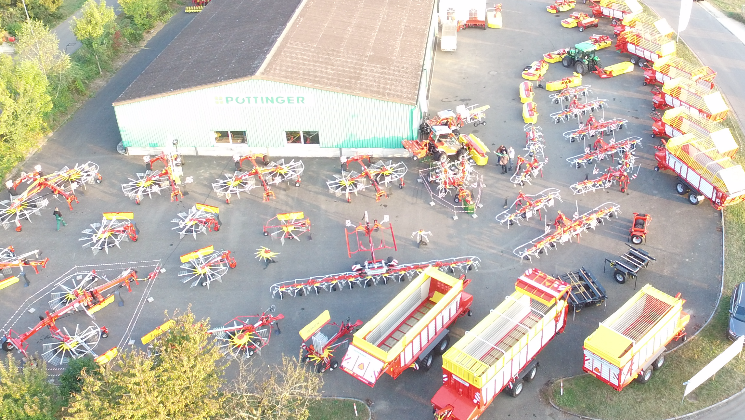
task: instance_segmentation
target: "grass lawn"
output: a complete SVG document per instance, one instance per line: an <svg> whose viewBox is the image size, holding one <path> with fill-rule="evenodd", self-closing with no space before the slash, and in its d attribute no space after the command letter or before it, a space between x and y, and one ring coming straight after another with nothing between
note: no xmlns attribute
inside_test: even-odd
<svg viewBox="0 0 745 420"><path fill-rule="evenodd" d="M711 4L720 10L727 16L731 18L735 19L741 22L745 23L745 0L708 0Z"/></svg>
<svg viewBox="0 0 745 420"><path fill-rule="evenodd" d="M80 9L87 0L63 0L63 3L57 11L56 16L48 22L46 22L51 29L71 16L78 10Z"/></svg>
<svg viewBox="0 0 745 420"><path fill-rule="evenodd" d="M322 398L312 403L309 408L310 415L309 420L364 420L368 419L370 415L367 405L361 402L352 400L329 398ZM355 416L354 405L356 404L358 416Z"/></svg>
<svg viewBox="0 0 745 420"><path fill-rule="evenodd" d="M684 383L732 343L726 337L729 305L732 290L736 284L745 279L745 243L741 238L745 237L745 206L741 204L724 209L725 250L725 267L723 295L715 315L710 323L678 350L666 356L665 365L655 373L649 383L643 385L633 382L620 393L590 375L583 375L563 381L564 394L560 396L560 382L555 382L548 390L550 396L557 405L574 413L607 420L640 420L665 419L702 409L720 401L745 388L745 359L741 356L733 360L711 379L700 386L683 401ZM743 145L743 132L733 117L728 117L724 123L732 132L739 145ZM701 64L686 45L680 41L677 46L677 55L693 63ZM720 3L739 9L745 0L711 0L719 7ZM745 160L738 155L736 162L745 166Z"/></svg>

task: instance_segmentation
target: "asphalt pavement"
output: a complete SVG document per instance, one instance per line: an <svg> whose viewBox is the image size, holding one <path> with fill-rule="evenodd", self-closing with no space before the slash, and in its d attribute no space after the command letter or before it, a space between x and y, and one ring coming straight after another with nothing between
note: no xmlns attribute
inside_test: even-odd
<svg viewBox="0 0 745 420"><path fill-rule="evenodd" d="M146 199L139 207L124 197L120 185L144 169L141 157L121 157L114 149L120 140L111 103L194 17L180 12L110 80L108 84L51 137L43 149L28 161L26 171L39 162L47 170L90 160L100 164L104 182L89 187L71 212L59 204L69 225L55 233L51 207L25 224L22 234L8 231L5 237L19 252L40 248L51 262L39 275L29 274L31 287L11 286L1 294L0 319L10 319L17 308L45 309L46 299L30 304L29 295L44 296L50 284L76 265L94 265L113 272L130 263L147 269L156 258L167 268L151 286L135 286L131 293L121 292L126 305L96 312L96 323L110 327L111 336L100 350L140 337L164 321L164 312L191 307L198 317L209 317L216 326L236 316L256 314L273 303L286 319L257 360L264 365L278 362L281 354L297 355L301 341L296 332L327 308L334 320L355 319L368 320L406 285L399 283L284 300L272 299L268 291L273 282L346 271L356 257L348 257L344 239L345 220L359 221L366 210L375 218L390 214L399 249L389 254L404 264L472 254L482 259L482 269L469 274L473 281L466 290L475 296L472 316L456 321L451 337L460 338L513 290L516 277L527 268L536 267L552 275L586 266L608 289L608 303L571 315L565 333L555 339L540 355L541 370L517 400L500 394L482 418L565 418L537 399L540 386L553 378L581 373L583 341L600 323L647 282L671 295L681 292L692 317L689 332L696 332L711 313L718 293L721 268L721 230L719 214L708 203L692 206L674 192L675 177L669 173L655 172L650 124L651 96L640 71L604 81L589 73L583 83L592 85L592 96L608 100L609 106L596 116L628 119L627 128L616 133L617 139L640 136L644 146L637 152L638 176L625 194L618 187L574 197L568 186L593 175L593 167L572 168L565 158L583 153L584 145L566 141L561 133L576 127L576 122L552 124L547 115L560 110L543 90L537 90L536 101L547 144L547 164L542 177L519 189L492 163L478 169L486 180L478 219L462 216L455 221L444 207L429 205L430 197L416 176L424 163L402 160L409 167L404 190L392 189L390 198L377 202L368 190L349 203L328 193L325 182L339 171L338 159L303 159L306 169L301 187L277 186L277 199L264 204L256 194L227 204L216 198L209 183L233 170L230 158L187 157L184 172L195 180L185 188L188 194L182 202L170 203L167 194ZM431 111L456 107L459 103L490 105L485 126L463 129L480 137L493 150L502 143L523 154L524 137L518 89L521 70L544 53L585 41L591 33L612 33L606 19L597 30L582 33L559 26L560 18L544 12L549 1L507 0L503 2L504 29L496 30L467 29L458 33L458 51L437 54L430 100ZM324 394L369 399L377 419L422 419L431 416L429 401L441 384L440 358L429 372L408 371L395 380L385 375L373 389L340 371L325 374ZM607 201L621 205L621 216L531 262L520 261L512 250L544 233L544 219L551 223L560 209L565 214L583 213ZM624 253L633 211L654 215L646 248L658 260L640 275L639 283L615 284L604 260ZM233 251L239 265L208 290L178 282L179 256L208 245ZM95 255L80 247L79 233L106 211L134 211L141 239ZM548 187L561 188L563 202L521 226L500 226L493 218L522 191L532 195ZM197 202L220 206L223 229L199 237L179 239L170 220ZM278 212L303 211L312 221L313 239L281 245L261 235L263 224ZM260 245L279 252L278 262L265 269L253 254ZM407 236L422 228L434 232L429 247L419 248ZM626 59L611 47L598 53L606 66ZM571 76L571 71L552 63L545 81ZM24 314L13 328L23 330L33 325L36 315ZM71 327L88 319L78 313L66 321ZM31 343L33 351L41 351L45 336ZM151 296L155 301L139 306L142 297ZM601 172L611 163L604 161L597 165Z"/></svg>
<svg viewBox="0 0 745 420"><path fill-rule="evenodd" d="M82 45L71 30L71 25L74 18L80 18L82 15L82 9L75 13L66 20L54 28L53 31L57 36L59 40L59 49L70 55L82 46ZM115 12L117 15L121 12L121 8L116 0L100 0L106 2L106 4L113 7Z"/></svg>

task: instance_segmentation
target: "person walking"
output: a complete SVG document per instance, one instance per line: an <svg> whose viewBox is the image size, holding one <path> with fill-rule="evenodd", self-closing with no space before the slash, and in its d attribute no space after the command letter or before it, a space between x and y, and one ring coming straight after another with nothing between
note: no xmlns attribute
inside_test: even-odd
<svg viewBox="0 0 745 420"><path fill-rule="evenodd" d="M515 158L515 150L510 146L507 151L508 159L508 163L509 167L508 171L512 172L512 168L513 162Z"/></svg>
<svg viewBox="0 0 745 420"><path fill-rule="evenodd" d="M67 224L64 220L61 213L58 208L59 207L55 207L53 214L55 216L56 222L56 230L59 231L60 229L60 223L62 223L65 227Z"/></svg>
<svg viewBox="0 0 745 420"><path fill-rule="evenodd" d="M503 168L501 174L503 174L507 173L508 157L508 153L507 148L503 145L501 145L494 153L498 156L498 160L497 165L499 165Z"/></svg>

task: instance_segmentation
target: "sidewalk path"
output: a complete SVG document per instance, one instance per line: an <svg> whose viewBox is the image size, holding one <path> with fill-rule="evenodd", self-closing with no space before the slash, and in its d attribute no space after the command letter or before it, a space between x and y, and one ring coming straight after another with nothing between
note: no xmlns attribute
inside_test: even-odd
<svg viewBox="0 0 745 420"><path fill-rule="evenodd" d="M684 40L703 63L717 72L715 82L720 90L725 94L742 127L745 116L745 86L742 82L742 76L745 71L745 25L725 16L717 9L705 2L695 2L688 27L680 34L680 38ZM668 21L675 30L678 26L679 2L672 2L668 0L646 0L645 3L657 13Z"/></svg>
<svg viewBox="0 0 745 420"><path fill-rule="evenodd" d="M81 10L79 10L52 30L59 38L59 48L67 54L71 54L81 47L81 43L76 38L72 31L71 26L73 18L80 18L82 14ZM121 8L116 0L100 0L102 1L106 1L106 4L113 7L115 12L117 15L121 12Z"/></svg>

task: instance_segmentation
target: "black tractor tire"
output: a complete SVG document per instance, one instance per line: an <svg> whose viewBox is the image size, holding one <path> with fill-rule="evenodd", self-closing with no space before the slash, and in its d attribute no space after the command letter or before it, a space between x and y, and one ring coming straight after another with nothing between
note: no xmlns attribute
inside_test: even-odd
<svg viewBox="0 0 745 420"><path fill-rule="evenodd" d="M574 63L574 59L573 58L569 56L565 56L562 60L562 65L567 68L571 67Z"/></svg>
<svg viewBox="0 0 745 420"><path fill-rule="evenodd" d="M426 372L427 371L432 367L433 361L433 355L431 352L425 356L421 359L416 362L418 367L422 372Z"/></svg>
<svg viewBox="0 0 745 420"><path fill-rule="evenodd" d="M523 390L523 381L520 377L514 380L514 381L511 388L509 390L509 395L514 398L518 397L522 392Z"/></svg>
<svg viewBox="0 0 745 420"><path fill-rule="evenodd" d="M435 349L435 352L439 355L440 355L444 354L448 347L450 343L449 342L449 335L446 334L440 341Z"/></svg>
<svg viewBox="0 0 745 420"><path fill-rule="evenodd" d="M583 62L579 61L577 61L574 66L575 71L578 73L583 75L586 74L587 70L587 66Z"/></svg>

